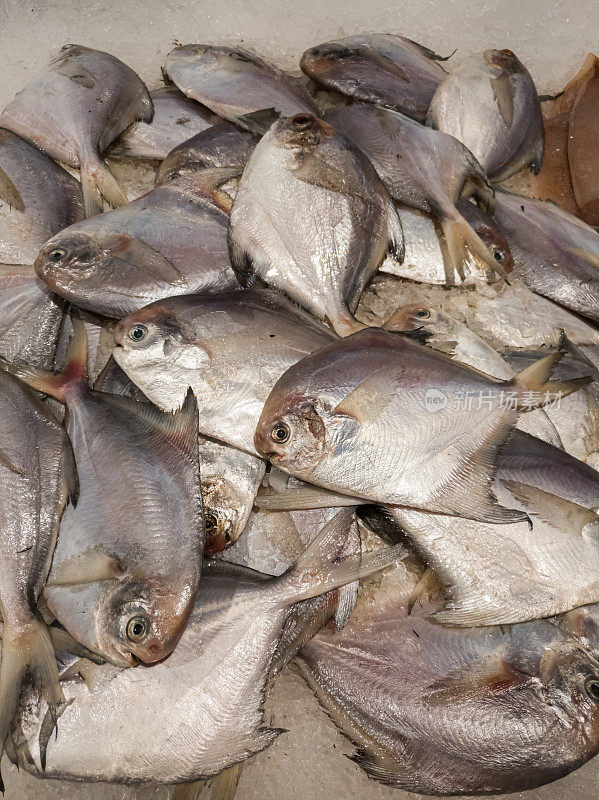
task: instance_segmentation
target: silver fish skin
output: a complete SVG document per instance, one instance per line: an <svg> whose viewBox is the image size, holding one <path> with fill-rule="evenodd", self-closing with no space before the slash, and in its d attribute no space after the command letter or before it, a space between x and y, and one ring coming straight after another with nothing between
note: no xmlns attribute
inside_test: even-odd
<svg viewBox="0 0 599 800"><path fill-rule="evenodd" d="M265 726L263 703L273 659L292 606L393 564L405 554L402 548L390 548L362 559L349 557L333 564L346 535L345 512L324 529L289 571L280 577L272 578L220 562L207 562L194 611L177 648L171 657L149 669L116 670L108 664L93 670L90 683L65 682L64 690L71 703L62 716L57 736L48 743L45 776L135 784L163 784L187 782L214 774L268 747L282 731ZM26 770L41 774L37 737L45 715L45 706L39 703L21 717L25 737L19 748L19 760ZM128 720L126 734L123 729L123 714ZM165 712L156 714L158 704Z"/></svg>
<svg viewBox="0 0 599 800"><path fill-rule="evenodd" d="M239 285L231 268L227 247L228 215L232 200L226 192L226 184L237 175L237 170L206 170L188 175L156 188L127 206L71 226L50 239L41 250L35 262L36 273L54 292L75 305L97 314L118 319L162 298L204 291L222 291Z"/></svg>
<svg viewBox="0 0 599 800"><path fill-rule="evenodd" d="M512 51L490 49L466 59L453 70L438 87L432 99L426 118L427 125L450 134L465 144L494 182L500 182L527 166L536 174L540 170L544 148L544 131L541 107L532 77Z"/></svg>
<svg viewBox="0 0 599 800"><path fill-rule="evenodd" d="M75 168L80 168L86 217L102 211L102 197L112 206L125 205L127 197L101 157L105 150L129 125L138 120L151 121L153 113L152 101L146 87L138 76L125 64L111 54L74 44L66 44L51 62L46 71L26 85L5 108L0 116L0 126L8 129L31 142L53 158Z"/></svg>
<svg viewBox="0 0 599 800"><path fill-rule="evenodd" d="M353 36L337 39L311 48L303 54L299 65L305 74L321 85L355 99L388 107L423 122L435 91L447 74L438 62L446 60L427 48L407 38L387 33L362 33Z"/></svg>
<svg viewBox="0 0 599 800"><path fill-rule="evenodd" d="M515 263L513 274L532 290L594 321L599 323L599 233L577 218L552 203L535 200L501 191L496 196L494 219L508 239Z"/></svg>
<svg viewBox="0 0 599 800"><path fill-rule="evenodd" d="M465 325L435 306L425 306L416 304L402 307L396 311L383 327L388 330L411 332L411 336L436 350L446 353L454 360L467 365L495 378L509 380L515 376L517 372L507 361L484 340ZM516 427L542 439L559 448L564 448L557 430L544 409L538 408L520 416L517 422Z"/></svg>
<svg viewBox="0 0 599 800"><path fill-rule="evenodd" d="M156 175L156 185L162 185L184 174L213 167L238 167L242 170L259 140L259 136L253 133L241 130L231 123L225 121L214 125L172 149L162 162Z"/></svg>
<svg viewBox="0 0 599 800"><path fill-rule="evenodd" d="M403 235L400 222L389 195L367 158L327 123L306 113L278 120L259 142L246 165L232 209L229 236L231 263L241 283L249 285L258 277L270 286L281 290L320 320L326 320L338 335L345 335L363 327L353 316L364 288L388 253L403 259Z"/></svg>
<svg viewBox="0 0 599 800"><path fill-rule="evenodd" d="M326 120L367 155L393 198L411 207L431 214L440 223L447 248L450 269L446 277L446 283L465 282L466 272L472 272L470 283L477 279L489 282L505 271L478 235L456 208L456 204L461 197L474 197L485 211L493 211L494 193L482 168L467 148L455 138L427 128L394 111L363 104L342 108L325 114Z"/></svg>
<svg viewBox="0 0 599 800"><path fill-rule="evenodd" d="M204 538L198 452L197 407L191 394L180 413L171 416L134 400L91 390L87 386L87 350L84 323L73 317L74 337L63 373L56 375L20 365L10 367L28 384L66 405L66 429L73 448L80 489L77 505L69 504L62 518L59 538L45 592L45 600L52 613L74 638L91 651L120 666L130 666L140 660L150 664L167 656L176 646L192 610L199 581Z"/></svg>
<svg viewBox="0 0 599 800"><path fill-rule="evenodd" d="M60 425L25 386L5 372L0 372L0 608L3 622L2 637L2 659L0 667L0 756L3 751L10 724L19 702L22 682L28 674L54 710L63 699L58 682L58 671L48 630L43 622L36 605L45 583L54 551L60 518L67 496L63 458L68 449L66 434Z"/></svg>
<svg viewBox="0 0 599 800"><path fill-rule="evenodd" d="M24 265L0 265L0 356L10 361L20 360L37 367L48 369L53 366L64 315L64 302L50 291L38 278L32 266Z"/></svg>
<svg viewBox="0 0 599 800"><path fill-rule="evenodd" d="M405 257L401 265L395 258L387 258L379 268L380 272L428 284L448 285L448 276L451 276L451 285L474 284L477 273L476 267L473 271L470 262L464 264L464 280L454 273L446 243L440 226L430 214L419 211L402 204L396 205L404 234ZM474 203L461 199L456 205L457 210L467 221L505 273L510 273L513 268L513 260L507 240L493 219L479 209Z"/></svg>
<svg viewBox="0 0 599 800"><path fill-rule="evenodd" d="M151 122L138 121L129 126L109 148L107 154L112 157L128 157L163 160L171 150L202 131L219 122L219 117L201 105L190 99L174 86L164 86L149 92L153 104L154 114Z"/></svg>
<svg viewBox="0 0 599 800"><path fill-rule="evenodd" d="M490 486L498 453L516 423L525 395L530 397L529 407L543 405L532 400L538 391L568 391L564 382L545 384L547 371L557 358L553 355L535 365L536 379L527 371L506 382L496 381L403 336L372 328L338 341L299 361L278 380L265 403L255 434L255 449L279 468L303 480L331 490L385 504L408 506L500 524L524 518L522 512L498 507ZM588 384L588 377L570 384L570 388ZM513 401L504 402L508 392Z"/></svg>
<svg viewBox="0 0 599 800"><path fill-rule="evenodd" d="M525 623L509 628L457 629L438 624L431 614L442 605L442 596L434 589L413 597L421 571L406 575L401 565L360 600L347 628L340 634L325 628L305 647L296 663L335 723L358 748L352 759L372 778L388 785L427 795L442 795L517 792L540 786L568 774L597 754L599 747L599 661L583 636L577 637L548 620ZM587 627L595 648L599 642L598 630Z"/></svg>
<svg viewBox="0 0 599 800"><path fill-rule="evenodd" d="M32 265L39 249L46 240L67 226L84 219L83 198L80 185L73 177L38 149L8 130L0 129L0 263Z"/></svg>
<svg viewBox="0 0 599 800"><path fill-rule="evenodd" d="M260 57L244 49L198 44L189 44L177 48L170 52L165 63L165 69L168 75L181 91L204 105L223 118L236 122L249 113L271 108L285 116L298 113L316 113L316 107L304 90L289 76Z"/></svg>
<svg viewBox="0 0 599 800"><path fill-rule="evenodd" d="M200 437L200 468L206 532L206 543L204 551L206 556L214 555L238 540L248 523L256 494L263 478L266 466L263 460L239 449L228 446L216 441Z"/></svg>
<svg viewBox="0 0 599 800"><path fill-rule="evenodd" d="M200 433L255 455L254 434L262 409L271 389L286 369L306 355L334 341L334 334L279 293L272 290L245 290L210 296L206 295L172 298L153 304L119 322L114 335L115 341L114 358L135 384L160 408L172 411L182 406L189 386L194 390L198 404Z"/></svg>

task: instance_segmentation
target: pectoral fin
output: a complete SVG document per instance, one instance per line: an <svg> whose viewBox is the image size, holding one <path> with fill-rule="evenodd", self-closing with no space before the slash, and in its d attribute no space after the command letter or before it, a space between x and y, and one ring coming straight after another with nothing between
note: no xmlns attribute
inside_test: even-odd
<svg viewBox="0 0 599 800"><path fill-rule="evenodd" d="M164 255L147 243L139 239L134 239L124 234L113 236L107 246L109 253L122 261L126 262L128 266L134 266L145 272L152 277L170 285L185 285L184 277L177 267Z"/></svg>
<svg viewBox="0 0 599 800"><path fill-rule="evenodd" d="M21 195L7 174L0 168L0 199L19 212L25 212L25 205Z"/></svg>
<svg viewBox="0 0 599 800"><path fill-rule="evenodd" d="M47 583L48 587L81 585L118 578L123 572L122 566L118 560L97 548L93 548L79 556L71 559L58 566L52 568Z"/></svg>

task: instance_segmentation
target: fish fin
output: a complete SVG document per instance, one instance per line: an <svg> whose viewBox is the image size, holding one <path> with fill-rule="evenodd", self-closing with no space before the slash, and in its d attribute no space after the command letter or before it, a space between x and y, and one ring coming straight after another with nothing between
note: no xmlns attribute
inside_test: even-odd
<svg viewBox="0 0 599 800"><path fill-rule="evenodd" d="M23 213L26 209L24 202L21 195L14 184L6 173L0 167L0 199L16 210Z"/></svg>
<svg viewBox="0 0 599 800"><path fill-rule="evenodd" d="M253 112L237 117L235 121L237 125L248 132L263 136L268 130L280 117L280 113L274 108L268 108Z"/></svg>
<svg viewBox="0 0 599 800"><path fill-rule="evenodd" d="M583 361L585 364L585 368L593 377L595 381L599 381L599 369L595 363L590 359L581 347L573 343L568 337L564 330L562 330L559 345L559 349L570 355L576 359ZM586 259L599 269L599 256L588 253L581 249L575 249L572 254Z"/></svg>
<svg viewBox="0 0 599 800"><path fill-rule="evenodd" d="M556 496L537 487L511 480L501 479L501 482L516 499L530 507L530 513L538 516L547 523L562 530L575 533L580 536L584 536L586 525L591 525L599 532L599 517L595 512L566 499Z"/></svg>
<svg viewBox="0 0 599 800"><path fill-rule="evenodd" d="M211 800L234 800L238 784L240 779L243 766L243 762L239 762L224 770L212 779Z"/></svg>
<svg viewBox="0 0 599 800"><path fill-rule="evenodd" d="M16 377L31 388L50 396L64 404L66 400L66 389L74 387L86 387L88 379L87 363L88 351L88 341L85 325L77 314L72 313L73 334L70 342L65 365L61 373L56 374L22 363L11 363L0 357L0 367Z"/></svg>
<svg viewBox="0 0 599 800"><path fill-rule="evenodd" d="M517 688L530 683L533 679L528 675L518 670L507 662L499 655L485 659L466 665L463 669L457 670L442 679L431 684L427 688L429 693L424 703L429 706L441 706L449 703L461 704L469 700L485 697L491 694L497 694Z"/></svg>
<svg viewBox="0 0 599 800"><path fill-rule="evenodd" d="M509 74L505 72L501 72L500 74L490 77L490 82L494 98L501 116L505 124L509 129L512 126L514 117L514 90L510 80Z"/></svg>
<svg viewBox="0 0 599 800"><path fill-rule="evenodd" d="M359 581L355 581L341 587L338 591L338 597L337 606L334 617L336 630L339 632L345 627L354 609L358 594L359 586ZM360 535L356 523L352 520L349 527L345 543L340 552L338 557L359 556L362 552L362 547Z"/></svg>
<svg viewBox="0 0 599 800"><path fill-rule="evenodd" d="M439 590L439 583L436 575L434 571L431 567L427 567L414 588L411 593L407 603L407 614L410 615L414 607L419 600L425 598L432 593Z"/></svg>
<svg viewBox="0 0 599 800"><path fill-rule="evenodd" d="M318 487L307 485L300 487L293 487L280 491L267 490L260 488L255 497L254 505L262 510L277 511L286 511L321 508L334 508L360 505L364 503L363 499L343 495Z"/></svg>
<svg viewBox="0 0 599 800"><path fill-rule="evenodd" d="M84 200L84 206L86 217L94 216L102 212L101 196L114 208L122 207L128 203L128 198L107 165L103 162L97 154L93 153L80 158L80 174Z"/></svg>
<svg viewBox="0 0 599 800"><path fill-rule="evenodd" d="M182 451L192 462L199 465L199 451L198 436L199 416L198 412L197 401L192 389L189 387L182 407L174 412L165 412L149 402L141 403L133 398L121 395L105 395L113 405L123 408L145 421L150 429L157 429Z"/></svg>
<svg viewBox="0 0 599 800"><path fill-rule="evenodd" d="M62 448L62 472L63 478L72 507L76 507L79 497L80 489L79 478L74 454L71 442L67 435L64 433Z"/></svg>
<svg viewBox="0 0 599 800"><path fill-rule="evenodd" d="M519 410L526 411L548 404L564 397L593 382L593 377L589 376L565 381L552 381L548 380L555 367L564 355L563 351L558 350L530 365L516 375L513 379L506 383L517 388L519 395L517 401Z"/></svg>
<svg viewBox="0 0 599 800"><path fill-rule="evenodd" d="M353 509L343 509L326 524L293 566L279 578L273 579L279 584L284 606L314 597L379 571L403 559L407 553L405 548L399 545L365 555L353 555L342 559L337 563L332 563L345 541L349 522L353 515Z"/></svg>
<svg viewBox="0 0 599 800"><path fill-rule="evenodd" d="M388 246L387 255L397 260L399 264L403 263L405 255L405 242L402 224L396 208L391 201L388 206L388 235L389 239Z"/></svg>
<svg viewBox="0 0 599 800"><path fill-rule="evenodd" d="M396 759L369 747L359 749L352 755L347 757L361 768L371 779L390 786L403 788L408 791L417 792L423 788L412 766L405 765Z"/></svg>
<svg viewBox="0 0 599 800"><path fill-rule="evenodd" d="M199 800L200 796L207 781L205 780L198 780L190 783L180 784L175 787L170 800Z"/></svg>
<svg viewBox="0 0 599 800"><path fill-rule="evenodd" d="M49 69L60 74L75 83L85 88L92 89L95 85L95 77L75 59L70 57L67 57L57 62L54 66Z"/></svg>
<svg viewBox="0 0 599 800"><path fill-rule="evenodd" d="M2 660L0 664L0 754L3 749L20 696L22 680L27 672L47 703L55 718L55 712L64 702L64 697L59 684L59 675L53 647L47 627L42 621L32 618L25 629L12 636L5 626L3 634Z"/></svg>
<svg viewBox="0 0 599 800"><path fill-rule="evenodd" d="M133 264L138 268L142 270L152 277L170 285L178 285L185 286L186 282L184 277L178 268L164 255L143 240L130 237L126 234L115 234L105 240L105 246L109 253L123 262L127 266Z"/></svg>
<svg viewBox="0 0 599 800"><path fill-rule="evenodd" d="M112 580L118 578L123 572L122 566L118 560L96 547L70 559L60 565L52 568L46 584L48 587L80 585L94 583L105 580Z"/></svg>
<svg viewBox="0 0 599 800"><path fill-rule="evenodd" d="M55 651L62 651L77 656L82 659L86 659L98 665L106 662L96 654L86 648L73 638L69 632L60 626L54 624L48 627L51 640Z"/></svg>
<svg viewBox="0 0 599 800"><path fill-rule="evenodd" d="M14 464L8 455L0 449L0 466L5 468L17 475L21 477L26 477L26 471Z"/></svg>
<svg viewBox="0 0 599 800"><path fill-rule="evenodd" d="M409 39L406 39L426 57L432 60L437 61L447 61L457 52L457 48L449 55L445 57L440 56L431 49L419 43Z"/></svg>
<svg viewBox="0 0 599 800"><path fill-rule="evenodd" d="M470 198L474 199L477 205L484 214L493 215L495 210L496 201L494 188L490 183L485 171L472 153L464 146L462 153L467 164L468 168L464 173L463 183L459 192L459 199L466 200Z"/></svg>
<svg viewBox="0 0 599 800"><path fill-rule="evenodd" d="M495 260L489 249L466 220L456 212L455 216L450 217L444 216L441 220L441 226L447 247L449 260L449 266L453 273L450 278L453 283L456 275L463 281L466 277L466 266L473 268L476 273L481 274L488 280L493 273L507 281L507 276L504 270ZM479 261L484 265L482 271Z"/></svg>
<svg viewBox="0 0 599 800"><path fill-rule="evenodd" d="M367 191L364 184L356 175L341 170L331 164L322 157L317 149L307 158L301 164L298 168L294 170L294 175L298 180L316 187L348 197L359 197L368 202ZM366 158L360 149L353 148L354 155L361 160Z"/></svg>
<svg viewBox="0 0 599 800"><path fill-rule="evenodd" d="M381 370L361 382L340 401L332 412L336 415L342 415L352 417L361 423L366 416L372 413L373 407L378 407L379 414L390 401L390 397L395 393L397 386L397 381L394 376Z"/></svg>
<svg viewBox="0 0 599 800"><path fill-rule="evenodd" d="M319 598L296 604L291 611L279 640L272 660L269 672L269 680L279 673L316 634L334 617L339 599L339 590L324 594Z"/></svg>
<svg viewBox="0 0 599 800"><path fill-rule="evenodd" d="M245 288L251 287L257 281L257 271L252 257L248 250L240 243L234 233L234 228L230 224L228 232L228 244L229 256L232 268L241 286Z"/></svg>

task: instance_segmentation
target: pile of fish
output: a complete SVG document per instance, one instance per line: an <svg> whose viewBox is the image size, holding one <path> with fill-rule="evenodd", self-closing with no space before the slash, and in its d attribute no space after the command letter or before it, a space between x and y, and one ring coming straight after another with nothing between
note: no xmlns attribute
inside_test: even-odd
<svg viewBox="0 0 599 800"><path fill-rule="evenodd" d="M2 644L0 671L0 749L19 767L42 778L176 786L175 798L192 798L213 777L213 797L232 798L243 763L285 732L264 724L264 699L278 673L293 662L337 726L356 746L355 760L374 780L419 793L445 795L522 791L567 775L599 752L599 240L597 150L588 126L599 126L599 89L594 56L561 96L540 99L526 67L510 49L444 58L405 37L365 33L317 45L301 56L302 77L288 75L248 50L202 44L177 46L163 64L164 87L150 92L133 71L113 55L70 43L0 113L0 601ZM146 162L155 173L155 188L136 198L112 174L117 161Z"/></svg>

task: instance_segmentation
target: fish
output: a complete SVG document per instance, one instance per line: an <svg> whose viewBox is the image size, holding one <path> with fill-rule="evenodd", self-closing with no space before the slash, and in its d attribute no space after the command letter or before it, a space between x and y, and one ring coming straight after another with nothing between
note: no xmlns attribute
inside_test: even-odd
<svg viewBox="0 0 599 800"><path fill-rule="evenodd" d="M83 198L80 185L71 175L38 149L8 130L0 129L0 262L9 264L32 265L40 248L46 240L67 226L84 219Z"/></svg>
<svg viewBox="0 0 599 800"><path fill-rule="evenodd" d="M439 62L447 60L425 47L407 38L387 33L361 34L338 39L311 48L304 53L299 64L302 71L319 84L354 99L387 107L407 115L420 122L424 121L434 93L447 74Z"/></svg>
<svg viewBox="0 0 599 800"><path fill-rule="evenodd" d="M129 126L109 147L107 153L111 157L128 157L163 160L172 149L213 125L219 122L219 117L199 104L188 98L174 86L164 86L150 92L154 113L151 122L138 121Z"/></svg>
<svg viewBox="0 0 599 800"><path fill-rule="evenodd" d="M255 496L262 481L266 466L263 460L246 452L200 436L199 456L206 536L205 555L209 556L221 551L238 540L247 525L254 502Z"/></svg>
<svg viewBox="0 0 599 800"><path fill-rule="evenodd" d="M299 83L273 65L245 49L201 44L188 44L174 49L167 56L164 68L169 77L183 93L204 105L223 118L238 123L247 114L271 108L285 116L300 113L316 113L316 107Z"/></svg>
<svg viewBox="0 0 599 800"><path fill-rule="evenodd" d="M591 67L590 59L587 60L589 75L577 95L569 115L568 136L568 159L573 193L582 219L590 225L595 226L599 225L599 164L594 147L599 129L599 59L594 56Z"/></svg>
<svg viewBox="0 0 599 800"><path fill-rule="evenodd" d="M204 541L204 526L199 473L197 407L191 393L178 414L170 415L126 397L103 393L87 388L87 341L82 321L73 316L74 335L64 371L56 375L22 365L5 365L30 386L67 405L66 428L73 450L80 488L77 504L68 504L61 520L60 533L44 595L49 610L78 642L112 663L125 668L138 662L153 663L169 655L179 641L193 608L199 582Z"/></svg>
<svg viewBox="0 0 599 800"><path fill-rule="evenodd" d="M192 388L197 399L201 434L258 456L254 443L254 434L262 408L272 387L285 370L305 355L335 340L333 333L275 290L254 289L211 295L175 297L155 303L120 321L115 330L113 355L117 363L150 400L165 411L174 411L184 403L188 387Z"/></svg>
<svg viewBox="0 0 599 800"><path fill-rule="evenodd" d="M160 185L187 173L214 167L238 167L242 170L259 140L259 135L241 129L229 122L223 121L197 134L171 150L161 163L156 176L156 185Z"/></svg>
<svg viewBox="0 0 599 800"><path fill-rule="evenodd" d="M449 275L453 284L461 285L462 281L452 268L445 240L437 222L431 215L400 204L395 204L404 234L405 253L403 262L399 264L397 259L387 258L379 268L379 272L430 284L447 285ZM502 232L490 217L482 212L474 203L461 199L456 205L457 210L466 220L504 272L509 275L513 268L513 260L507 240ZM466 284L473 282L473 275L468 263L464 264Z"/></svg>
<svg viewBox="0 0 599 800"><path fill-rule="evenodd" d="M532 77L526 68L512 51L489 49L464 60L444 79L435 92L426 117L426 125L452 135L469 149L493 182L501 182L525 167L537 174L542 164L544 146L544 132L541 106Z"/></svg>
<svg viewBox="0 0 599 800"><path fill-rule="evenodd" d="M508 240L515 264L513 274L533 291L595 322L599 322L599 233L585 223L553 204L505 192L500 190L496 195L494 219Z"/></svg>
<svg viewBox="0 0 599 800"><path fill-rule="evenodd" d="M525 791L557 779L585 763L599 752L599 672L597 628L588 628L595 652L585 642L547 619L508 627L496 626L480 629L456 629L439 624L432 614L444 601L435 585L413 605L412 594L422 576L422 567L408 570L401 564L361 598L347 628L340 634L325 628L304 647L295 663L335 724L357 748L351 758L375 781L425 795L481 794Z"/></svg>
<svg viewBox="0 0 599 800"><path fill-rule="evenodd" d="M491 212L494 206L494 192L483 170L470 151L455 138L423 126L397 112L362 104L347 107L328 113L325 118L368 156L393 199L411 207L432 214L440 224L446 244L451 271L447 277L447 283L455 282L454 274L464 283L467 269L486 282L506 275L500 263L456 208L457 201L462 197L475 199L484 211Z"/></svg>
<svg viewBox="0 0 599 800"><path fill-rule="evenodd" d="M102 158L104 151L134 121L150 122L153 115L152 101L147 89L141 80L128 66L110 54L75 44L65 44L51 62L45 72L36 77L19 92L0 114L0 127L6 128L34 144L51 157L71 167L80 169L85 211L86 217L102 212L102 198L114 207L126 205L127 197Z"/></svg>
<svg viewBox="0 0 599 800"><path fill-rule="evenodd" d="M159 299L204 291L220 291L239 286L231 267L228 252L227 237L231 199L226 192L226 184L238 174L236 170L206 170L184 176L156 188L126 206L71 226L50 239L41 249L34 264L37 275L57 294L78 307L103 316L119 319Z"/></svg>
<svg viewBox="0 0 599 800"><path fill-rule="evenodd" d="M17 709L24 680L29 677L48 704L51 716L55 721L63 698L54 651L49 632L37 608L37 601L43 590L56 542L59 522L67 497L67 456L71 455L65 431L29 389L9 374L0 371L0 592L0 611L2 615L2 659L0 665L0 756L3 751L13 717Z"/></svg>
<svg viewBox="0 0 599 800"><path fill-rule="evenodd" d="M89 680L64 682L64 690L68 705L61 717L57 736L47 743L45 777L115 782L129 784L167 784L188 782L213 775L268 747L283 731L266 726L263 704L274 655L281 642L290 607L394 564L406 554L402 547L391 547L364 557L351 556L333 563L347 535L347 509L331 521L285 574L274 578L220 562L206 562L195 608L177 649L169 658L148 669L115 670L110 664L92 668L84 662L82 670ZM41 775L37 736L46 714L43 702L23 710L19 721L24 734L17 747L19 764L28 771ZM122 719L128 719L125 732Z"/></svg>
<svg viewBox="0 0 599 800"><path fill-rule="evenodd" d="M411 332L413 337L434 349L447 354L454 360L467 365L494 378L509 380L515 376L517 372L505 359L484 340L465 325L443 311L439 307L414 304L399 308L383 326L387 330ZM520 416L517 422L516 427L542 439L559 448L564 449L559 434L543 408L538 408Z"/></svg>
<svg viewBox="0 0 599 800"><path fill-rule="evenodd" d="M525 512L498 506L491 488L497 458L522 409L542 406L548 399L567 394L590 383L591 376L568 381L546 382L560 355L554 353L508 381L496 381L406 337L371 327L340 340L302 359L279 378L264 405L255 434L255 449L276 467L304 481L339 493L366 498L378 504L406 506L498 524L522 520Z"/></svg>
<svg viewBox="0 0 599 800"><path fill-rule="evenodd" d="M361 293L388 253L403 260L403 234L400 222L390 197L371 164L363 153L339 135L331 125L309 114L299 114L276 122L259 142L245 167L230 215L229 247L232 266L240 282L247 286L259 278L270 286L281 290L318 319L327 321L338 335L345 335L363 327L354 317Z"/></svg>
<svg viewBox="0 0 599 800"><path fill-rule="evenodd" d="M53 367L65 310L63 301L55 295L40 281L31 265L20 265L0 264L0 355L8 361L21 360L34 366L49 369Z"/></svg>

